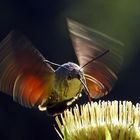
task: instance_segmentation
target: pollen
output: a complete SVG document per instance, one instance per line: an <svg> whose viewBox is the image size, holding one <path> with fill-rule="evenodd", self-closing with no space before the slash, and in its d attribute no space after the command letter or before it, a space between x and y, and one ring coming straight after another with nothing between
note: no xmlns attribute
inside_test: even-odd
<svg viewBox="0 0 140 140"><path fill-rule="evenodd" d="M93 102L85 104L80 106L76 105L73 109L71 108L64 111L64 113L59 116L58 115L55 119L58 126L59 127L55 128L57 132L62 140L140 140L140 104L138 103L135 105L131 104L133 103L129 101L101 101L97 102Z"/></svg>

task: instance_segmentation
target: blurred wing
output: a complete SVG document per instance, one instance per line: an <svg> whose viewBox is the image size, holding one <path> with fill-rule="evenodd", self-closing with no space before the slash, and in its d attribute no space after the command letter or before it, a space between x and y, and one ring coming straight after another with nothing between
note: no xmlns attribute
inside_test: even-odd
<svg viewBox="0 0 140 140"><path fill-rule="evenodd" d="M101 57L92 62L84 67L83 70L84 71L88 89L89 89L90 95L93 98L98 98L107 94L112 88L114 84L117 79L117 75L121 65L122 61L122 52L121 52L123 45L122 43L105 35L87 27L80 24L79 23L72 20L68 19L68 26L74 49L81 67L83 66L94 58L95 58L103 53L107 50L109 50L109 52Z"/></svg>
<svg viewBox="0 0 140 140"><path fill-rule="evenodd" d="M1 42L0 47L0 90L12 96L14 100L21 104L22 105L27 107L31 107L35 105L41 104L41 103L43 99L48 97L50 93L50 90L54 73L54 72L50 65L49 65L44 62L45 58L41 55L39 51L34 48L32 44L25 36L18 32L14 31L13 31L8 34L8 36Z"/></svg>

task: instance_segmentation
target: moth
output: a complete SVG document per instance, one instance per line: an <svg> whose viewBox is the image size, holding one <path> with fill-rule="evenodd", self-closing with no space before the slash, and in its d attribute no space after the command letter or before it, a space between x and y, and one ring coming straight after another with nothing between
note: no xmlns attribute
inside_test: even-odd
<svg viewBox="0 0 140 140"><path fill-rule="evenodd" d="M11 31L4 40L3 39L0 45L0 91L11 96L13 100L17 102L21 105L28 108L32 108L36 107L42 111L46 110L50 115L55 115L63 111L71 104L77 99L81 96L83 89L90 99L99 98L109 93L114 85L118 77L117 77L122 61L121 51L122 43L104 34L83 25L73 20L67 19L69 33L79 64L77 64L70 62L60 65L52 62L44 58L42 54L38 51L26 36L16 31ZM53 69L52 65L57 65L57 69Z"/></svg>

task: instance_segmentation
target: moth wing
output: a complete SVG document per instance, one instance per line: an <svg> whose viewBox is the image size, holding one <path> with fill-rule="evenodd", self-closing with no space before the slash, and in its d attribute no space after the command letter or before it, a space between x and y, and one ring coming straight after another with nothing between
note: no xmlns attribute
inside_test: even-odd
<svg viewBox="0 0 140 140"><path fill-rule="evenodd" d="M102 54L106 51L109 50L109 52L101 57L95 60L84 67L83 68L84 73L85 76L88 89L89 89L90 95L93 98L98 98L107 94L108 94L114 85L118 77L118 73L120 69L122 62L122 52L123 44L120 42L104 34L92 29L80 24L81 23L76 22L72 20L68 19L68 26L74 49L78 59L80 66L81 67L88 63L89 62L93 59Z"/></svg>
<svg viewBox="0 0 140 140"><path fill-rule="evenodd" d="M54 72L53 68L48 64L47 65L44 61L45 59L38 50L34 48L33 44L22 34L18 32L14 31L11 31L3 41L1 42L0 47L0 89L1 91L10 95L14 98L13 99L22 105L28 107L32 107L41 103L43 99L47 99L50 93L51 88L53 80Z"/></svg>

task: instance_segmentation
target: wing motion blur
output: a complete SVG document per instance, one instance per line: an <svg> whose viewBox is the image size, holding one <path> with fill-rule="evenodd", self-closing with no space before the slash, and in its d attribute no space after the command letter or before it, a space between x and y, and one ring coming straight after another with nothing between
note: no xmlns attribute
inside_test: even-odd
<svg viewBox="0 0 140 140"><path fill-rule="evenodd" d="M123 45L122 43L113 39L106 35L92 29L80 24L79 23L72 20L68 19L68 26L73 45L76 54L81 68L83 67L84 74L86 79L87 86L89 90L90 96L93 98L98 98L107 94L112 88L117 79L117 75L120 69L120 67L122 63L122 54L121 49ZM109 50L109 52L101 57L90 63L84 67L83 66L106 51Z"/></svg>
<svg viewBox="0 0 140 140"><path fill-rule="evenodd" d="M11 31L7 36L1 43L0 46L0 91L1 91L10 95L14 98L13 99L22 105L28 107L32 107L41 103L43 99L48 97L50 93L51 84L53 79L54 73L54 71L50 65L44 62L45 59L38 50L35 49L32 44L25 36L18 32L14 31Z"/></svg>

